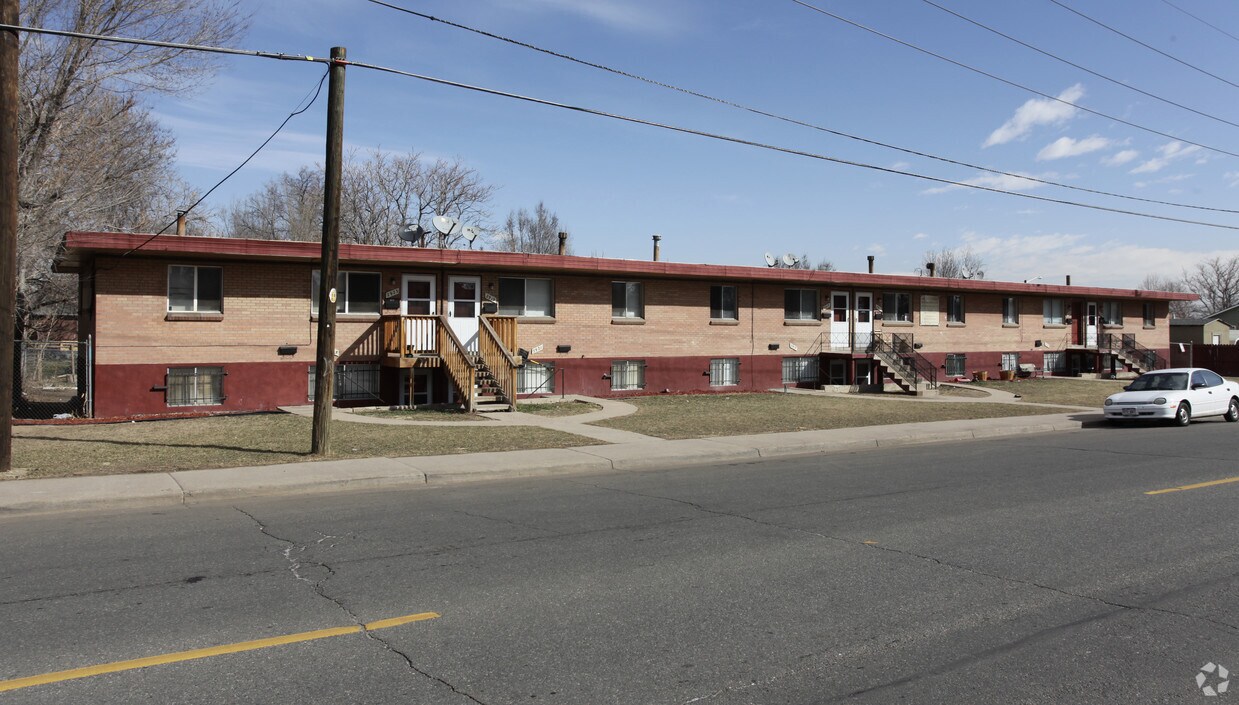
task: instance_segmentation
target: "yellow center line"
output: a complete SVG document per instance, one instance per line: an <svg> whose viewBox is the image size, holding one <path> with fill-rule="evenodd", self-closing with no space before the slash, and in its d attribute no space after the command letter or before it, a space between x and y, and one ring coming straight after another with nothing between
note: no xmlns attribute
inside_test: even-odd
<svg viewBox="0 0 1239 705"><path fill-rule="evenodd" d="M1224 479L1182 486L1152 491L1145 492L1146 495L1157 495L1203 488L1239 482L1239 477L1233 477Z"/></svg>
<svg viewBox="0 0 1239 705"><path fill-rule="evenodd" d="M438 613L426 612L370 622L366 624L324 629L165 654L49 673L22 678L0 681L0 692L57 682L166 664L199 659L339 636L394 627L414 622L438 618Z"/></svg>

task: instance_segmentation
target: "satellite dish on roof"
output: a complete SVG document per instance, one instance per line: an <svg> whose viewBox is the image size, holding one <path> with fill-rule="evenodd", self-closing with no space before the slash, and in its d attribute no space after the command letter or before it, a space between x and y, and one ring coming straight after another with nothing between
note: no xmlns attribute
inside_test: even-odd
<svg viewBox="0 0 1239 705"><path fill-rule="evenodd" d="M782 260L784 264L788 267L793 267L800 261L792 253L788 253L783 256Z"/></svg>
<svg viewBox="0 0 1239 705"><path fill-rule="evenodd" d="M470 248L472 248L472 244L477 238L481 231L477 226L469 225L463 227L462 232L463 236L470 244Z"/></svg>
<svg viewBox="0 0 1239 705"><path fill-rule="evenodd" d="M452 234L454 230L460 225L459 221L449 216L437 215L432 218L432 223L437 231L446 236Z"/></svg>
<svg viewBox="0 0 1239 705"><path fill-rule="evenodd" d="M777 266L777 261L774 256L770 252L766 252L764 256L766 263L768 267L773 267Z"/></svg>
<svg viewBox="0 0 1239 705"><path fill-rule="evenodd" d="M405 224L403 229L399 234L400 239L406 242L413 243L424 243L425 238L428 233L420 224Z"/></svg>

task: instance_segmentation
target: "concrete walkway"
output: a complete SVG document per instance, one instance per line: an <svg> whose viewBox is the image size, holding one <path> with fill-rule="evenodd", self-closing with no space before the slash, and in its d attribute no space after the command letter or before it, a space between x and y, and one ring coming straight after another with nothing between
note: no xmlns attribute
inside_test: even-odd
<svg viewBox="0 0 1239 705"><path fill-rule="evenodd" d="M859 451L912 444L985 440L1030 434L1074 431L1103 420L1099 412L949 421L668 441L633 433L585 425L590 421L630 413L631 404L599 399L603 410L573 417L546 418L527 414L500 414L508 420L433 423L437 425L487 423L540 426L592 437L608 444L555 449L413 457L349 459L234 468L72 478L35 479L0 482L0 514L49 512L88 509L163 506L264 495L422 487L511 478L652 470L695 465L748 462L760 459ZM427 422L370 419L345 412L337 417L362 423L423 424Z"/></svg>

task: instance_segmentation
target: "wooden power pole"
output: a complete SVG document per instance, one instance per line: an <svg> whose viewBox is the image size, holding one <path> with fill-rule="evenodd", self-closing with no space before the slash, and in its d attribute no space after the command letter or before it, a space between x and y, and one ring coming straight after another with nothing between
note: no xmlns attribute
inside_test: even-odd
<svg viewBox="0 0 1239 705"><path fill-rule="evenodd" d="M0 30L0 473L12 470L12 420L15 366L14 361L15 344L16 254L18 211L18 95L19 39L17 30ZM15 27L19 22L19 0L0 0L0 23Z"/></svg>
<svg viewBox="0 0 1239 705"><path fill-rule="evenodd" d="M339 264L339 222L342 158L346 49L342 47L332 47L331 52L327 117L327 132L325 162L325 181L316 354L315 400L312 429L312 455L325 456L330 454L330 424L334 393L337 283Z"/></svg>

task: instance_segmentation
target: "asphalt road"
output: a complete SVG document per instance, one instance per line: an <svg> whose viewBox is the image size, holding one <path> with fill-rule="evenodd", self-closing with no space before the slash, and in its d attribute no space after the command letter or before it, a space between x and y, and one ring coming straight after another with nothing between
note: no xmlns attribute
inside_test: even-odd
<svg viewBox="0 0 1239 705"><path fill-rule="evenodd" d="M1239 691L1206 698L1195 677L1207 662L1239 670L1239 481L1150 496L1145 492L1236 477L1237 425L1206 420L1186 428L1110 428L994 441L921 446L707 468L503 482L402 492L267 498L166 510L0 518L0 691L18 678L211 647L200 658L1 691L0 703L703 703L1224 703ZM422 620L228 654L233 644L417 614ZM1204 686L1221 686L1216 668Z"/></svg>

